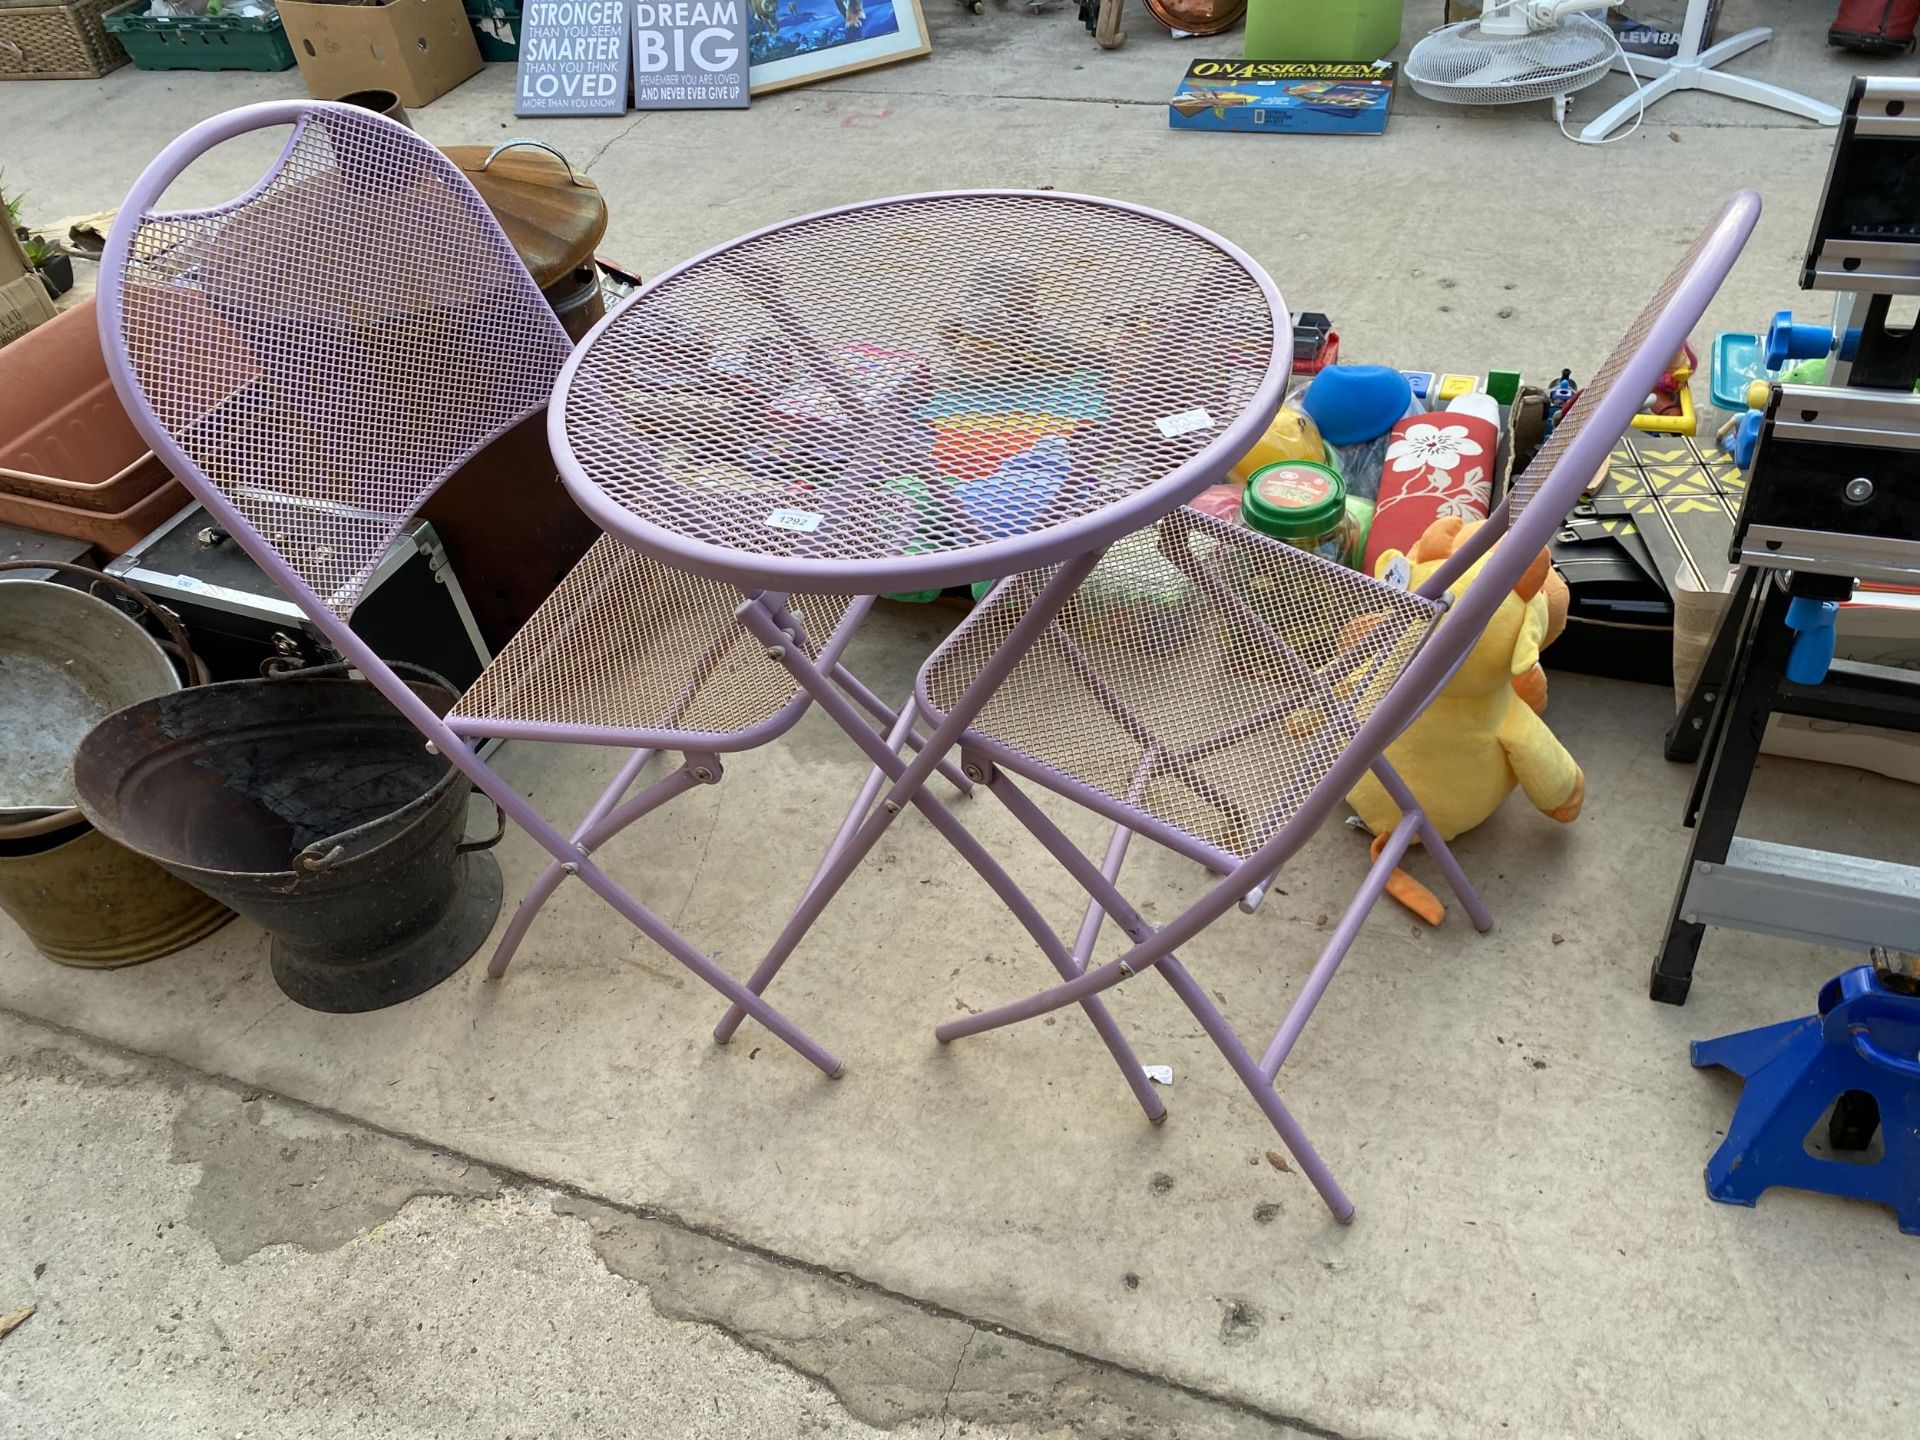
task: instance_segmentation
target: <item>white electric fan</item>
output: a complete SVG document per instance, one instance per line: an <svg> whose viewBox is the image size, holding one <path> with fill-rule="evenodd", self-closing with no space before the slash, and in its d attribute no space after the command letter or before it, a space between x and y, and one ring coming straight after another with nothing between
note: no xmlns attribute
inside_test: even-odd
<svg viewBox="0 0 1920 1440"><path fill-rule="evenodd" d="M1416 93L1430 99L1459 105L1500 105L1555 99L1557 115L1564 112L1565 97L1603 79L1620 48L1608 27L1581 11L1594 9L1599 0L1488 0L1479 19L1442 27L1417 42L1403 64L1403 76Z"/></svg>

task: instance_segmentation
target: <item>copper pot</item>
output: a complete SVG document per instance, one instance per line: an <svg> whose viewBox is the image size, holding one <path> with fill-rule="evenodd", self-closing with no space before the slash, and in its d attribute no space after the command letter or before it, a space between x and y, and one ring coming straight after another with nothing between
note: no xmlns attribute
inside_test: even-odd
<svg viewBox="0 0 1920 1440"><path fill-rule="evenodd" d="M1240 21L1246 12L1247 0L1146 0L1148 10L1168 28L1182 30L1196 35L1209 36L1225 31Z"/></svg>

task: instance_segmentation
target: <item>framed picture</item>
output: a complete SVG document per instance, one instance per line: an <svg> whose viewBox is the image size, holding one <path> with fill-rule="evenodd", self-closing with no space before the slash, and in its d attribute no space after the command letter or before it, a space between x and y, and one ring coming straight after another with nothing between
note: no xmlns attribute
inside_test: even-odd
<svg viewBox="0 0 1920 1440"><path fill-rule="evenodd" d="M750 91L757 95L897 61L925 56L930 49L920 0L748 0Z"/></svg>

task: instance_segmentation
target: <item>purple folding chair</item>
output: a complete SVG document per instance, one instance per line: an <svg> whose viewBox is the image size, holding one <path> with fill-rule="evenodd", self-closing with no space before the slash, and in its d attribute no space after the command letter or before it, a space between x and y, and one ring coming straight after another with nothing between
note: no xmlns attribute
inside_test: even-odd
<svg viewBox="0 0 1920 1440"><path fill-rule="evenodd" d="M1758 218L1759 197L1743 191L1693 245L1516 484L1510 503L1416 591L1401 589L1183 508L1112 546L1030 649L1007 644L1063 566L1027 573L1001 583L933 655L920 674L914 708L936 730L975 685L994 689L958 742L966 776L991 791L1091 897L1064 983L1015 1003L940 1024L935 1033L945 1042L1090 1000L1135 974L1157 969L1226 1057L1337 1218L1350 1220L1353 1207L1274 1089L1278 1071L1409 845L1421 840L1479 930L1493 921L1440 837L1384 756L1388 745L1442 689L1582 491L1708 305ZM1252 1053L1175 954L1238 901L1249 907L1370 769L1403 812L1262 1055ZM1144 835L1225 877L1166 926L1150 927L1114 885L1133 835ZM1103 864L1094 864L1013 780L1019 775L1115 822ZM1111 917L1132 944L1121 958L1087 969L1103 919ZM763 989L791 946L778 947L748 983ZM1122 1037L1101 1031L1123 1070L1138 1069ZM1155 1120L1165 1112L1156 1099L1142 1104Z"/></svg>
<svg viewBox="0 0 1920 1440"><path fill-rule="evenodd" d="M721 755L764 745L797 722L810 698L738 619L736 589L668 568L605 537L596 543L445 717L432 712L348 626L364 587L402 526L447 476L496 436L545 405L572 344L483 202L451 162L407 128L360 109L326 103L276 102L240 108L199 125L166 148L131 188L102 260L98 305L103 341L117 391L144 437L205 507L346 658L552 857L511 921L490 969L498 977L541 904L573 874L664 950L831 1076L841 1063L614 882L590 857L610 837L674 797L722 777ZM571 835L559 830L473 752L486 737L622 746L633 752ZM197 157L245 132L289 125L292 132L263 180L234 201L207 209L163 212L155 208L170 185ZM803 651L890 729L898 719L840 665L840 655L870 600L806 595L787 599ZM627 795L655 751L679 752L680 765L636 794Z"/></svg>

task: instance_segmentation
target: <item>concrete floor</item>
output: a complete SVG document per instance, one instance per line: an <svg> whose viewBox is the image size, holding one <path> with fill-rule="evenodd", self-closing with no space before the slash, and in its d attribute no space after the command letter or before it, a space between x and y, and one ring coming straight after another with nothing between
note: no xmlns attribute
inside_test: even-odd
<svg viewBox="0 0 1920 1440"><path fill-rule="evenodd" d="M1151 979L1122 988L1113 1005L1147 1061L1174 1067L1170 1124L1147 1127L1077 1014L940 1049L933 1023L1034 989L1049 972L987 894L918 820L896 826L779 982L777 1002L849 1059L833 1084L754 1030L716 1049L713 997L581 890L561 893L499 986L473 966L422 999L370 1017L323 1017L286 1003L268 976L264 936L243 923L163 962L101 975L51 966L0 919L0 1315L34 1300L40 1313L0 1343L0 1435L314 1435L932 1434L1518 1436L1910 1434L1914 1251L1883 1209L1782 1192L1751 1211L1710 1205L1699 1172L1732 1112L1736 1082L1686 1066L1687 1040L1802 1013L1845 956L1782 942L1711 936L1686 1009L1651 1006L1643 980L1685 841L1678 819L1688 776L1658 756L1670 698L1652 689L1556 676L1551 723L1588 770L1588 813L1562 830L1516 802L1459 847L1500 922L1488 937L1379 911L1282 1077L1282 1090L1360 1205L1352 1228L1334 1226L1301 1177L1266 1163L1273 1136L1185 1012ZM1098 53L1066 14L966 16L935 0L933 59L769 99L745 113L530 124L505 115L511 75L497 66L416 116L438 142L543 133L589 166L615 210L606 252L648 271L758 223L860 195L973 183L1049 184L1167 205L1246 245L1296 304L1332 312L1352 356L1443 368L1589 369L1727 189L1756 185L1770 210L1707 327L1753 328L1796 298L1792 285L1831 136L1737 102L1683 96L1615 147L1575 148L1538 112L1446 114L1406 94L1383 140L1324 142L1169 135L1162 101L1194 50L1135 25L1125 51ZM612 847L615 873L739 973L769 942L861 775L852 748L817 715ZM299 93L298 77L123 72L99 82L0 87L6 171L40 217L108 208L167 137L236 100ZM1258 916L1223 920L1186 958L1250 1037L1273 1024L1365 861L1361 840L1336 829L1311 846ZM1751 808L1760 834L1915 860L1910 790L1854 771L1767 760ZM1818 43L1825 13L1729 0L1730 25L1762 10L1786 32L1742 67L1837 100L1853 67ZM951 613L883 606L855 646L854 665L883 694L901 694ZM579 812L608 776L606 757L517 745L499 763L555 816ZM1069 884L986 803L961 811L1063 927L1078 913ZM1148 916L1173 914L1203 883L1192 865L1142 850L1128 877ZM182 197L219 198L258 173L247 154L196 168ZM498 850L513 895L542 859L518 834Z"/></svg>

